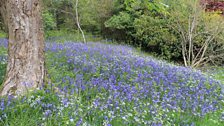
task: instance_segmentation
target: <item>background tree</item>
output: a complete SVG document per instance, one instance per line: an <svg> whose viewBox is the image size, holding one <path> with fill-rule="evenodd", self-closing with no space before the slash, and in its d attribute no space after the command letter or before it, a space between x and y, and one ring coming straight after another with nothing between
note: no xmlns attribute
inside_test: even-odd
<svg viewBox="0 0 224 126"><path fill-rule="evenodd" d="M205 64L209 62L215 63L214 61L216 61L216 63L222 63L224 61L223 56L224 58L224 45L223 40L224 26L223 17L219 15L211 13L206 13L204 10L203 6L200 5L200 1L198 0L190 0L186 1L182 0L174 0L176 1L172 1L170 8L170 13L171 13L170 17L172 21L171 23L170 21L170 26L172 27L179 33L181 49L183 60L185 66L197 67L201 65Z"/></svg>
<svg viewBox="0 0 224 126"><path fill-rule="evenodd" d="M76 17L76 23L78 27L78 29L79 29L81 33L83 38L83 42L86 43L86 40L85 35L80 25L79 16L78 10L78 6L79 0L76 0L75 3L75 9L76 15L75 13Z"/></svg>
<svg viewBox="0 0 224 126"><path fill-rule="evenodd" d="M7 70L4 82L0 92L0 95L16 95L23 94L30 90L35 89L39 87L43 84L44 76L44 40L42 24L40 0L26 0L22 1L8 0L0 0L0 6L1 14L8 29L9 38L8 39L8 59Z"/></svg>
<svg viewBox="0 0 224 126"><path fill-rule="evenodd" d="M84 32L86 32L90 33L94 35L105 35L107 32L107 28L105 28L104 23L107 20L111 17L114 7L113 0L79 0L78 3L78 8L80 25L82 28ZM62 0L58 1L52 0L44 0L44 5L45 11L51 13L52 16L53 14L53 19L55 19L56 25L56 29L59 30L67 31L72 32L74 33L79 32L78 27L76 21L76 0Z"/></svg>

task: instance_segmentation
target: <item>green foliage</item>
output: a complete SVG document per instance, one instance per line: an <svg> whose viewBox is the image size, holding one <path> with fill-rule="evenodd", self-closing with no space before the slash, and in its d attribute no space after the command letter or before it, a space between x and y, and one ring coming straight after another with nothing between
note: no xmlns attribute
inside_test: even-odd
<svg viewBox="0 0 224 126"><path fill-rule="evenodd" d="M52 14L48 11L44 11L42 14L43 19L44 23L44 28L46 31L55 29L56 27L56 21L53 15L54 14Z"/></svg>
<svg viewBox="0 0 224 126"><path fill-rule="evenodd" d="M127 29L132 26L133 20L134 19L132 19L130 14L124 12L120 12L119 14L112 17L108 20L105 22L105 26L108 27L110 27L116 29Z"/></svg>
<svg viewBox="0 0 224 126"><path fill-rule="evenodd" d="M113 0L79 0L78 7L78 11L80 24L83 30L92 33L97 34L101 33L105 29L104 24L104 23L111 15L113 7ZM53 0L46 0L45 2L44 0L45 10L48 12L52 15L53 15L53 19L55 20L56 26L57 29L64 30L73 31L79 29L77 28L76 19L76 13L75 8L76 0L61 0L57 1Z"/></svg>
<svg viewBox="0 0 224 126"><path fill-rule="evenodd" d="M143 15L142 16L134 21L134 26L136 33L134 34L136 38L137 38L141 41L142 41L141 45L143 49L144 49L151 52L155 51L157 54L162 56L166 59L177 58L180 56L180 50L178 50L178 39L172 29L168 27L167 22L168 24L168 21L158 17L155 17ZM149 50L150 48L155 50Z"/></svg>
<svg viewBox="0 0 224 126"><path fill-rule="evenodd" d="M150 13L155 13L168 14L167 7L165 4L163 4L161 0L125 0L124 3L124 4L126 8L125 8L127 11L135 13L137 11L142 11L143 13L147 13L152 12ZM150 11L148 12L146 11Z"/></svg>
<svg viewBox="0 0 224 126"><path fill-rule="evenodd" d="M116 8L114 14L110 19L105 22L105 26L112 31L110 36L120 41L126 41L129 45L130 43L147 51L169 60L181 60L183 54L181 49L183 49L181 44L184 40L184 38L187 42L189 38L192 38L193 46L194 44L193 50L192 57L196 56L200 49L205 43L208 39L209 36L214 36L213 42L209 42L208 47L203 55L208 58L214 57L219 56L219 58L216 58L215 63L223 64L223 57L222 59L223 53L223 34L222 30L224 31L222 26L223 19L220 19L220 16L205 13L203 9L201 8L198 0L192 0L188 1L180 0L169 1L163 0L155 0L151 1L147 0L116 0L115 5L122 4ZM193 37L190 37L189 28L192 28L193 32L192 31ZM191 45L187 44L186 43L185 48L187 48ZM193 18L197 18L195 22L191 22L195 19ZM201 53L197 58L202 55ZM198 58L197 61L201 61ZM194 26L189 26L193 24ZM180 33L180 29L182 30Z"/></svg>
<svg viewBox="0 0 224 126"><path fill-rule="evenodd" d="M4 60L0 60L0 87L3 82L6 70L6 61ZM0 47L0 57L1 59L3 55L4 57L7 53L7 50L5 49L6 48Z"/></svg>
<svg viewBox="0 0 224 126"><path fill-rule="evenodd" d="M134 45L138 48L144 49L144 51L150 52L165 59L172 60L180 60L182 55L181 50L181 36L176 28L177 28L177 18L185 33L185 37L187 37L189 26L188 18L192 19L193 12L199 12L203 15L196 15L201 18L198 21L197 27L194 33L198 33L193 41L196 48L195 48L194 52L198 52L199 48L206 40L211 32L215 33L214 30L223 19L220 19L220 16L216 14L205 14L202 8L198 6L199 0L146 0L79 0L78 9L80 24L83 30L88 33L87 38L90 41L94 41L101 40L102 38ZM57 41L64 41L68 40L75 41L81 41L81 36L78 30L76 22L75 5L76 0L44 0L44 8L43 15L44 27L46 34L46 38ZM216 52L214 55L222 54L224 46L223 41L224 36L223 32L215 36L217 37L211 42L205 55L208 57L211 53ZM223 58L220 57L215 60L218 65L223 64ZM6 37L6 33L0 32L0 38ZM0 19L0 29L4 29L1 17ZM196 10L191 7L197 6ZM200 34L205 31L209 31L202 34ZM101 36L96 38L92 36Z"/></svg>
<svg viewBox="0 0 224 126"><path fill-rule="evenodd" d="M163 4L163 0L156 0L152 1L146 0L92 0L83 0L79 2L78 10L79 14L81 27L87 32L94 34L99 34L104 36L113 40L124 41L127 43L140 47L145 50L156 54L165 58L166 59L170 59L180 57L178 48L169 48L174 47L179 44L175 43L177 40L174 35L172 30L166 26L168 22L163 18L170 13L167 10L167 5ZM57 29L61 29L61 31L66 31L64 34L66 37L60 34L60 38L71 38L70 40L74 40L75 41L80 40L79 38L75 21L75 0L70 1L66 0L58 1L47 0L45 2L46 8L51 15L55 21L57 25ZM71 36L67 31L73 32L77 35ZM47 37L53 35L49 35L49 32L45 32ZM48 8L54 8L52 10ZM57 36L57 33L53 33ZM60 39L54 39L58 41Z"/></svg>
<svg viewBox="0 0 224 126"><path fill-rule="evenodd" d="M2 31L0 31L0 38L5 38L6 37L6 33Z"/></svg>
<svg viewBox="0 0 224 126"><path fill-rule="evenodd" d="M0 87L3 82L5 74L6 68L6 64L0 63Z"/></svg>
<svg viewBox="0 0 224 126"><path fill-rule="evenodd" d="M180 52L177 46L179 45L178 40L175 34L176 34L167 24L168 22L166 17L164 16L170 13L167 11L167 7L166 5L161 3L161 1L135 0L124 0L123 2L124 7L120 8L120 12L115 15L113 15L110 19L105 22L105 26L114 31L118 33L116 34L121 34L126 35L125 39L130 39L125 41L128 41L126 42L132 41L132 44L141 48L149 52L156 53L156 55L162 56L163 58L168 59L175 58L179 58L180 54ZM118 40L121 39L122 41L122 38L118 38ZM115 2L120 2L122 3L121 1L117 1Z"/></svg>

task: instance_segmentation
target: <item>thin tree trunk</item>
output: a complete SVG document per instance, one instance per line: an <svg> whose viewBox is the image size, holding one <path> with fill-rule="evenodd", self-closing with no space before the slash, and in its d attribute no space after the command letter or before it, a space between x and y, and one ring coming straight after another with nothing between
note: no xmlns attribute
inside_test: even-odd
<svg viewBox="0 0 224 126"><path fill-rule="evenodd" d="M6 16L4 17L7 22L8 28L9 37L8 50L8 61L7 70L3 86L0 91L0 96L7 95L18 95L27 93L27 91L39 88L43 84L44 76L44 40L42 23L41 14L40 0L22 0L24 1L18 0L5 0L6 10ZM0 4L1 2L4 0L0 0Z"/></svg>
<svg viewBox="0 0 224 126"><path fill-rule="evenodd" d="M79 29L81 33L83 38L83 42L86 43L86 40L85 35L80 25L79 21L78 8L78 2L80 1L76 0L75 10L76 12L76 21L78 28Z"/></svg>
<svg viewBox="0 0 224 126"><path fill-rule="evenodd" d="M191 30L193 26L191 24L191 18L189 15L188 24L188 43L189 45L188 50L187 54L188 52L188 65L191 64L191 51L192 41L192 37Z"/></svg>

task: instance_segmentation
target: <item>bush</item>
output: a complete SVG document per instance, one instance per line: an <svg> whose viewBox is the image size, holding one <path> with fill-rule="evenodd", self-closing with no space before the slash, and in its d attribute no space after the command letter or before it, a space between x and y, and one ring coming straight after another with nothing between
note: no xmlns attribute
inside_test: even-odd
<svg viewBox="0 0 224 126"><path fill-rule="evenodd" d="M44 23L44 27L45 31L50 30L54 30L56 27L56 20L55 20L53 15L49 12L45 10L42 15Z"/></svg>
<svg viewBox="0 0 224 126"><path fill-rule="evenodd" d="M158 17L154 17L145 15L142 15L142 16L134 21L134 27L136 32L134 35L137 39L141 41L141 45L144 50L151 52L156 52L158 56L159 55L166 59L177 58L179 57L181 53L178 48L179 45L178 40L175 33L172 29L167 26L168 21L164 19Z"/></svg>

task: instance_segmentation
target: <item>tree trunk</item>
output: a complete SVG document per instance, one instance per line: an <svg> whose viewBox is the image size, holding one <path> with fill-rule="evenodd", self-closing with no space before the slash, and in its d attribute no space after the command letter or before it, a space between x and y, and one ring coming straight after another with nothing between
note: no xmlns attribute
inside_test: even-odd
<svg viewBox="0 0 224 126"><path fill-rule="evenodd" d="M9 40L8 47L8 59L7 70L3 86L0 91L0 96L9 95L19 95L24 94L31 90L36 89L43 84L44 76L44 40L42 23L41 14L40 0L0 0L0 5L4 2L6 9L6 13L2 14L6 23L8 27Z"/></svg>
<svg viewBox="0 0 224 126"><path fill-rule="evenodd" d="M80 31L82 35L83 39L83 43L86 43L86 40L85 35L80 25L79 20L78 9L78 5L79 1L77 0L76 1L75 9L76 13L76 21L78 28Z"/></svg>

